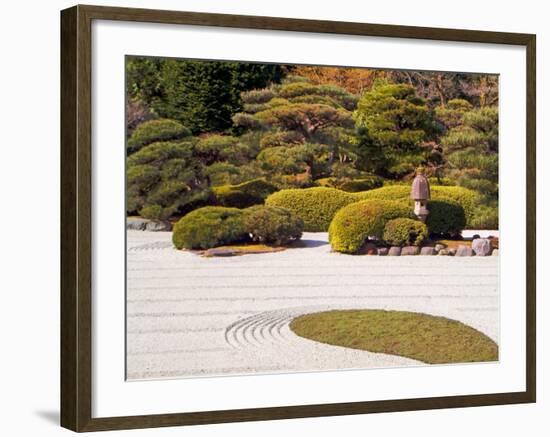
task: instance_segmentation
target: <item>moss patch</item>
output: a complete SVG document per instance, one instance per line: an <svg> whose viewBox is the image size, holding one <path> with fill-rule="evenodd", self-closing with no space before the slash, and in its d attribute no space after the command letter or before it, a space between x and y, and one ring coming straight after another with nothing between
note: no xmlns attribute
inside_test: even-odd
<svg viewBox="0 0 550 437"><path fill-rule="evenodd" d="M493 340L473 328L455 320L418 313L380 310L335 310L299 316L291 322L290 327L297 335L312 340L333 345L406 357L430 364L438 364L498 361L498 347Z"/></svg>

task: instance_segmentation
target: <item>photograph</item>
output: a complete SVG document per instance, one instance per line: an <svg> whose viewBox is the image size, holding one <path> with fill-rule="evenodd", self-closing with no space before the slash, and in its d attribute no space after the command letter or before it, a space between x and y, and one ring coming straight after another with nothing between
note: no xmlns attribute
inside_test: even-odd
<svg viewBox="0 0 550 437"><path fill-rule="evenodd" d="M127 55L125 59L126 176L126 380L139 380L309 372L498 362L500 329L499 254L499 75L479 72L422 71L339 66L262 63L233 60L189 59Z"/></svg>

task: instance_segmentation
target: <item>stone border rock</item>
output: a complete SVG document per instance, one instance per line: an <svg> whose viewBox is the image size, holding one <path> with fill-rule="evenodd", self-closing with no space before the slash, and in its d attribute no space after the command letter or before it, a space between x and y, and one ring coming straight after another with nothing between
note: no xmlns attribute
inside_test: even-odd
<svg viewBox="0 0 550 437"><path fill-rule="evenodd" d="M472 246L461 245L457 248L449 248L442 244L438 243L433 246L425 246L421 247L415 246L406 246L404 247L394 246L387 248L378 248L377 252L379 256L411 256L415 255L428 256L455 256L460 257L483 256L498 256L499 250L493 247L491 238L475 238L472 242ZM375 254L375 251L369 248L367 254Z"/></svg>
<svg viewBox="0 0 550 437"><path fill-rule="evenodd" d="M126 230L134 230L156 232L161 231L168 232L172 230L172 226L170 222L166 221L152 220L146 219L139 217L128 217L126 220Z"/></svg>

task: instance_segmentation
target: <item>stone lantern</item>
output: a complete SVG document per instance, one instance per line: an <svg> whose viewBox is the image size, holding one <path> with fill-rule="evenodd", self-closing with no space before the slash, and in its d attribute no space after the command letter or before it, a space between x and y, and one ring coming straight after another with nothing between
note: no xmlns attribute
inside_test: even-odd
<svg viewBox="0 0 550 437"><path fill-rule="evenodd" d="M425 221L427 216L429 212L427 208L428 201L430 198L430 188L428 180L424 174L423 168L417 168L416 175L412 183L411 194L411 198L414 202L414 212L417 217L423 222Z"/></svg>

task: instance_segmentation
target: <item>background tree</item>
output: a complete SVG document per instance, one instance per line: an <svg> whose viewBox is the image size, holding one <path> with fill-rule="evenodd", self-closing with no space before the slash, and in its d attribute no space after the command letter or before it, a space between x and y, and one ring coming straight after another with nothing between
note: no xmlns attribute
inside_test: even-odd
<svg viewBox="0 0 550 437"><path fill-rule="evenodd" d="M141 100L159 117L170 118L181 122L190 128L194 134L205 132L219 132L231 128L231 116L241 109L240 93L245 90L263 87L272 82L280 81L286 69L281 65L214 61L209 62L135 57L127 61L127 81L128 92L132 98Z"/></svg>
<svg viewBox="0 0 550 437"><path fill-rule="evenodd" d="M253 131L261 132L260 146L262 150L257 157L261 167L273 181L283 186L310 186L315 179L331 176L333 164L337 162L352 165L356 155L353 153L354 143L353 137L354 127L352 112L356 105L357 97L343 89L332 85L316 85L303 78L290 77L282 84L266 89L247 92L242 95L245 112L236 114L233 119L236 124Z"/></svg>
<svg viewBox="0 0 550 437"><path fill-rule="evenodd" d="M489 200L496 201L498 194L498 108L494 106L486 106L463 111L462 122L448 130L441 140L444 152L447 157L447 175L456 180L459 185L477 190Z"/></svg>
<svg viewBox="0 0 550 437"><path fill-rule="evenodd" d="M430 156L423 144L435 137L437 130L432 112L428 107L424 99L418 97L413 86L402 84L382 84L377 86L371 91L363 94L354 115L355 120L358 131L358 149L362 164L365 168L381 176L393 178L402 177L414 171L417 166L426 162Z"/></svg>

